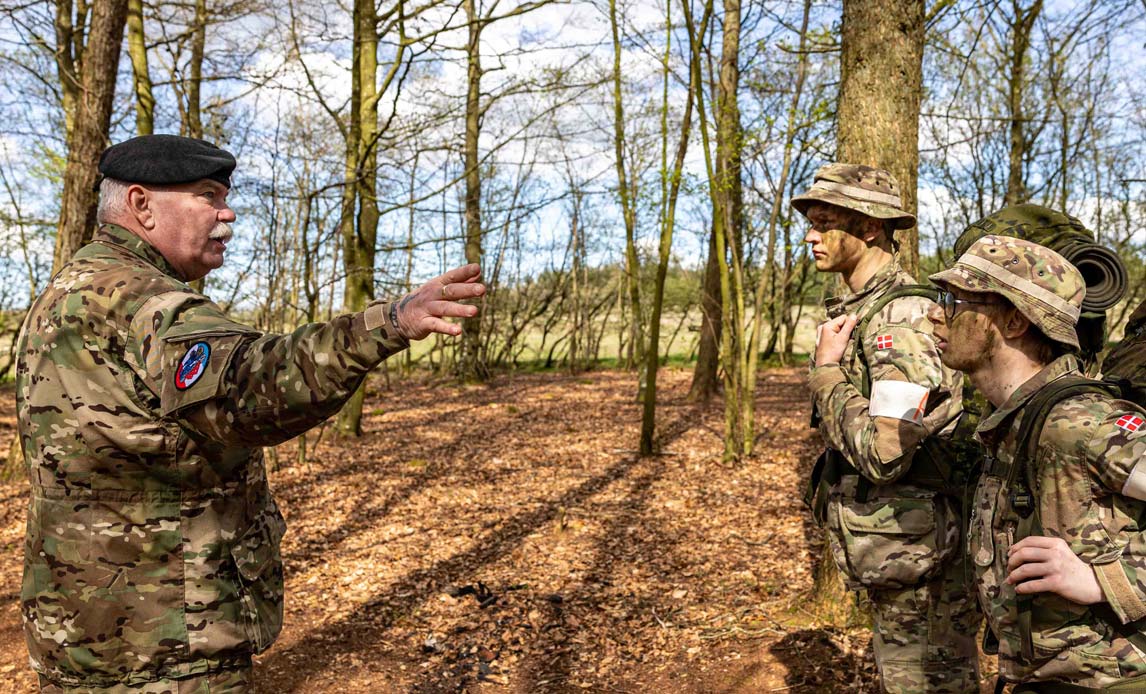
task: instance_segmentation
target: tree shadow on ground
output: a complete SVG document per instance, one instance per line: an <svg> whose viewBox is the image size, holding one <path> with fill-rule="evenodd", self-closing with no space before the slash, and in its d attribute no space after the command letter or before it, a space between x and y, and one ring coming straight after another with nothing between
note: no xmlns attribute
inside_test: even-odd
<svg viewBox="0 0 1146 694"><path fill-rule="evenodd" d="M866 649L861 653L855 653L847 645L846 638L836 630L817 628L789 633L771 647L770 652L786 666L788 672L785 681L789 691L799 694L847 692L857 694L875 694L879 692L878 677L870 649Z"/></svg>
<svg viewBox="0 0 1146 694"><path fill-rule="evenodd" d="M409 573L359 606L349 614L310 633L290 647L272 651L262 662L262 669L268 671L279 670L289 674L289 681L275 691L282 692L302 691L308 677L331 668L336 657L354 651L363 643L384 643L387 631L442 587L458 582L478 568L497 560L520 544L535 529L554 520L561 509L577 506L628 474L638 460L626 459L612 465L602 474L587 480L533 511L517 515L507 520L502 527L477 541L471 549ZM354 638L347 638L348 632L354 632Z"/></svg>

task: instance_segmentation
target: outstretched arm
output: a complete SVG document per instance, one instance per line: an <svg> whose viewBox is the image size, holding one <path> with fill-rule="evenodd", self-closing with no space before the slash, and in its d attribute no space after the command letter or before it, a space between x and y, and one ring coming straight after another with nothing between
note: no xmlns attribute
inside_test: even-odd
<svg viewBox="0 0 1146 694"><path fill-rule="evenodd" d="M141 309L132 332L140 338L136 347L141 367L141 381L159 400L161 415L175 418L205 438L218 443L251 446L274 445L302 433L337 412L378 362L435 332L458 336L462 329L445 318L475 316L478 308L459 301L482 296L486 289L478 280L480 268L469 264L435 278L396 303L375 302L361 312L339 316L328 322L305 325L286 335L260 333L225 316L217 305L198 295L177 293L157 296Z"/></svg>

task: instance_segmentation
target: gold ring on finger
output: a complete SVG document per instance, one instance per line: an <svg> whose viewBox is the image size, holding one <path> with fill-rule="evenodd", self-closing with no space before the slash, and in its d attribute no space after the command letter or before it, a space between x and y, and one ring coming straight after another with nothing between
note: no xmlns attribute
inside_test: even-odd
<svg viewBox="0 0 1146 694"><path fill-rule="evenodd" d="M441 295L442 299L447 299L449 298L448 293L448 285L443 285L441 289Z"/></svg>

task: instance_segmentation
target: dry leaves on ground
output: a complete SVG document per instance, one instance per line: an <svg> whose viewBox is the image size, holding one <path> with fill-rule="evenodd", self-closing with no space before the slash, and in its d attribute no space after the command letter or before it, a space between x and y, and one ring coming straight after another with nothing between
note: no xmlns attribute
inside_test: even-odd
<svg viewBox="0 0 1146 694"><path fill-rule="evenodd" d="M658 423L660 455L642 459L635 454L640 416L632 373L505 375L484 386L398 382L385 391L381 379L372 381L361 440L337 441L327 434L302 462L295 442L275 450L272 484L291 526L284 544L288 593L286 627L278 643L256 661L260 692L645 692L876 691L866 631L828 627L805 609L820 541L798 499L818 442L808 423L807 398L800 369L764 371L757 395L758 454L736 465L721 464L722 405L697 407L685 401L690 371L662 371ZM7 550L0 565L0 674L32 691L17 606L26 485L0 485L0 540ZM0 406L1 435L11 432L15 395L8 389Z"/></svg>

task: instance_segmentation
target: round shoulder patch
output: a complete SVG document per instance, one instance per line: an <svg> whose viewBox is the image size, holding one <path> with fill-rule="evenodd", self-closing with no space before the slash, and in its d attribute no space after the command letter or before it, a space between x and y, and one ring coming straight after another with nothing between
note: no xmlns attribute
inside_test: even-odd
<svg viewBox="0 0 1146 694"><path fill-rule="evenodd" d="M178 390L185 390L191 387L205 373L210 355L210 346L205 342L197 342L190 347L180 360L174 379L174 384Z"/></svg>

